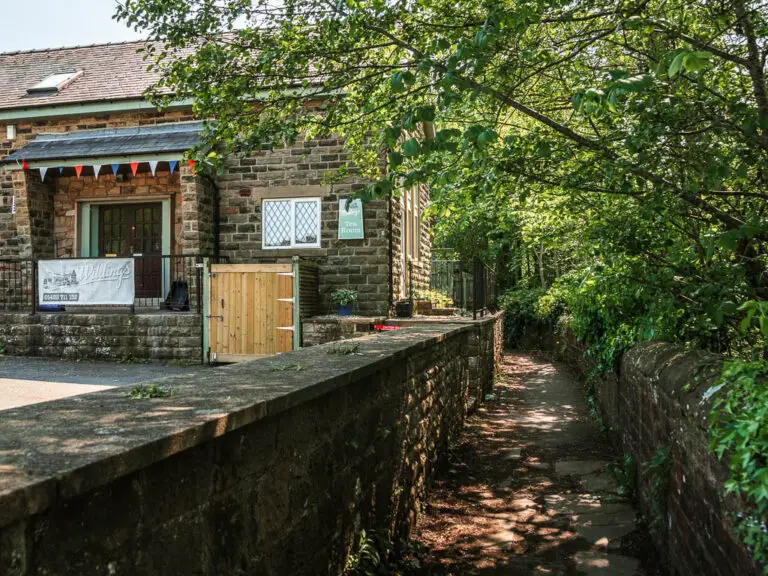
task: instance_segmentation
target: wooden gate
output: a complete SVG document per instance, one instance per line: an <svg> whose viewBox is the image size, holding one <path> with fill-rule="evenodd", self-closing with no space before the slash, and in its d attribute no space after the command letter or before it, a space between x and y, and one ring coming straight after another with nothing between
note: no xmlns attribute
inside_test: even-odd
<svg viewBox="0 0 768 576"><path fill-rule="evenodd" d="M295 346L295 335L299 332L298 306L294 300L294 283L299 280L294 272L297 267L291 264L212 264L208 276L208 332L209 360L224 362L240 361L293 350Z"/></svg>

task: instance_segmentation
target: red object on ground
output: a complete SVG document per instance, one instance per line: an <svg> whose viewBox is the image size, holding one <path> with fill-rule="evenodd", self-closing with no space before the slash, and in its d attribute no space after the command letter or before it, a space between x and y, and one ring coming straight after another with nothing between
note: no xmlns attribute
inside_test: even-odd
<svg viewBox="0 0 768 576"><path fill-rule="evenodd" d="M377 324L379 325L374 325L374 330L379 331L390 331L397 330L405 327L401 326L393 326L385 325Z"/></svg>

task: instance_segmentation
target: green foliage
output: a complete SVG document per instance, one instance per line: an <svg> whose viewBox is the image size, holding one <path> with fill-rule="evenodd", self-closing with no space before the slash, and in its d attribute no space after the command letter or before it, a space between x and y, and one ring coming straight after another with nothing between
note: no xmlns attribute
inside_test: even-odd
<svg viewBox="0 0 768 576"><path fill-rule="evenodd" d="M745 511L736 520L736 529L760 565L766 566L764 572L768 573L768 361L748 362L733 360L725 363L720 381L705 394L714 397L710 418L712 425L710 435L710 447L719 459L727 459L731 476L725 484L725 490L740 499Z"/></svg>
<svg viewBox="0 0 768 576"><path fill-rule="evenodd" d="M429 301L434 305L440 308L445 308L452 307L454 304L453 300L447 293L436 290L415 290L414 295L417 300L425 300Z"/></svg>
<svg viewBox="0 0 768 576"><path fill-rule="evenodd" d="M624 454L623 458L619 461L612 462L609 468L618 486L617 491L618 494L631 500L635 500L637 493L637 467L635 462L630 454Z"/></svg>
<svg viewBox="0 0 768 576"><path fill-rule="evenodd" d="M767 12L755 1L695 2L684 0L543 0L537 1L417 0L413 2L290 0L276 5L269 0L186 1L126 0L118 5L117 17L156 41L145 50L148 65L158 67L159 81L150 94L154 102L166 105L180 98L192 98L197 117L217 119L206 124L201 144L191 151L203 172L217 170L225 154L245 154L329 134L342 136L355 164L354 176L371 182L359 194L365 201L425 183L433 196L425 216L434 219L436 244L495 263L503 287L534 291L507 297L512 335L542 317L564 316L601 370L613 369L623 351L639 341L663 339L745 360L763 358L768 340L768 86L765 79L763 45L768 33ZM734 479L742 495L752 494L756 485L737 469ZM326 181L350 183L350 165L327 173ZM753 426L760 414L746 407ZM754 543L759 537L753 530L744 536Z"/></svg>
<svg viewBox="0 0 768 576"><path fill-rule="evenodd" d="M505 343L509 346L516 346L520 344L522 338L532 329L540 326L545 323L546 319L540 312L539 301L545 293L544 289L536 288L530 289L520 288L506 291L499 297L499 308L505 311L504 324L504 335Z"/></svg>
<svg viewBox="0 0 768 576"><path fill-rule="evenodd" d="M352 355L362 355L362 352L360 352L360 344L354 343L346 343L336 342L328 349L327 353L333 355L341 355L345 356Z"/></svg>
<svg viewBox="0 0 768 576"><path fill-rule="evenodd" d="M176 393L176 388L170 388L155 384L137 384L131 388L129 395L130 399L139 399L162 398L169 397Z"/></svg>
<svg viewBox="0 0 768 576"><path fill-rule="evenodd" d="M363 530L360 536L356 552L350 555L347 559L343 576L409 576L423 573L420 557L424 551L424 546L416 541L398 540L394 542L385 534L380 532L375 532L370 535Z"/></svg>
<svg viewBox="0 0 768 576"><path fill-rule="evenodd" d="M645 518L649 531L654 535L661 538L666 534L667 505L670 477L673 462L669 447L658 448L654 456L643 464L641 468L641 481L646 494L647 511Z"/></svg>
<svg viewBox="0 0 768 576"><path fill-rule="evenodd" d="M350 289L337 289L331 293L330 298L333 303L344 306L357 302L359 298L358 292L354 290Z"/></svg>

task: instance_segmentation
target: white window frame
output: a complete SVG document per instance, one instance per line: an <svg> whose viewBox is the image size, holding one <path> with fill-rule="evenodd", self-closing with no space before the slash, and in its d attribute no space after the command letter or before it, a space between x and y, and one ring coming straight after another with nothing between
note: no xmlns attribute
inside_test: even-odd
<svg viewBox="0 0 768 576"><path fill-rule="evenodd" d="M420 198L421 192L418 186L408 190L405 190L402 196L403 214L402 213L403 227L402 233L403 243L402 249L405 261L419 262L421 254L420 246L421 238L421 203Z"/></svg>
<svg viewBox="0 0 768 576"><path fill-rule="evenodd" d="M317 249L321 248L322 238L321 218L322 212L322 199L319 197L304 197L300 198L278 198L262 199L262 205L261 216L262 220L261 225L262 234L261 243L263 250L286 250ZM276 202L290 202L291 206L290 213L290 234L291 244L288 246L270 246L266 245L266 224L265 217L266 213L265 208L266 204ZM296 244L296 204L313 202L317 204L317 241L311 244L305 243Z"/></svg>

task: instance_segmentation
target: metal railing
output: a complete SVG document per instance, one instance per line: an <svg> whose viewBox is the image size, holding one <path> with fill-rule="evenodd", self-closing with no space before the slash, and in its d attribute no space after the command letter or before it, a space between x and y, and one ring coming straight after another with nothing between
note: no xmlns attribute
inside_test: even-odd
<svg viewBox="0 0 768 576"><path fill-rule="evenodd" d="M452 299L456 307L472 312L474 317L494 308L496 303L496 276L495 271L484 263L478 257L473 260L445 259L436 259L432 261L430 280L430 289L445 294Z"/></svg>
<svg viewBox="0 0 768 576"><path fill-rule="evenodd" d="M28 312L33 313L40 310L53 311L65 309L69 311L91 311L95 308L127 312L161 310L202 313L203 297L203 266L206 258L215 263L221 262L223 259L199 255L134 255L135 296L133 306L104 306L74 305L41 307L38 302L37 259L0 259L0 311ZM79 260L94 258L75 258Z"/></svg>
<svg viewBox="0 0 768 576"><path fill-rule="evenodd" d="M0 311L16 312L21 311L34 311L36 298L36 276L37 266L35 261L31 260L7 259L0 259Z"/></svg>

